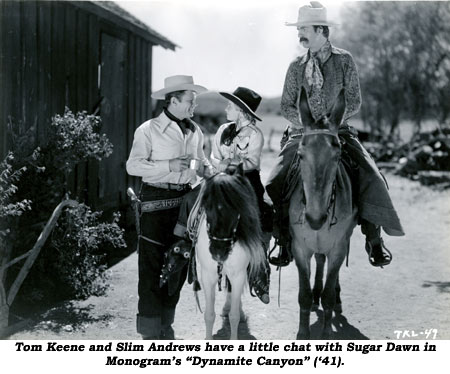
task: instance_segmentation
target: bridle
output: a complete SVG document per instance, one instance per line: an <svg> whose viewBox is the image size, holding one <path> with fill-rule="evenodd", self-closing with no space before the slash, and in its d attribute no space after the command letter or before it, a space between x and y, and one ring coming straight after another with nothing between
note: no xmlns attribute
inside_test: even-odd
<svg viewBox="0 0 450 374"><path fill-rule="evenodd" d="M233 246L236 241L236 234L237 228L239 224L240 218L240 214L238 214L236 223L232 231L232 236L223 238L217 237L213 235L212 234L210 230L210 225L207 221L206 223L207 233L210 240L211 241L215 241L225 243L230 243L226 246L229 248L228 255L231 255L233 248ZM218 286L220 292L222 290L221 286L222 280L223 261L216 261L218 262L217 266L218 282Z"/></svg>
<svg viewBox="0 0 450 374"><path fill-rule="evenodd" d="M327 217L332 209L332 215L330 223L330 227L337 223L337 219L335 215L336 201L336 177L333 182L332 190L330 200L327 209ZM335 137L338 141L339 147L341 150L342 145L337 132L329 129L308 129L303 133L303 137L314 135L325 135ZM306 209L306 197L303 192L304 204ZM341 158L339 158L339 163L341 162Z"/></svg>
<svg viewBox="0 0 450 374"><path fill-rule="evenodd" d="M232 236L223 238L217 237L213 235L212 234L210 230L210 225L208 222L206 223L207 227L207 233L210 240L214 241L225 242L230 242L229 246L232 247L236 240L236 234L237 228L239 224L240 218L240 214L238 214L237 220L235 225L232 231Z"/></svg>

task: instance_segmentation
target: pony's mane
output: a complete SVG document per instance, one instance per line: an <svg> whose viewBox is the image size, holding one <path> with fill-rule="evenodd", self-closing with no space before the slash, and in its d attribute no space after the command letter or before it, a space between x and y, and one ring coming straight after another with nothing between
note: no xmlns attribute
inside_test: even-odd
<svg viewBox="0 0 450 374"><path fill-rule="evenodd" d="M223 212L240 214L240 218L236 233L236 238L244 247L250 251L251 257L251 273L258 271L264 260L261 248L262 239L261 226L258 211L258 207L254 191L248 180L243 176L238 174L232 175L224 173L220 173L208 179L205 183L201 198L201 204L209 218L215 220L220 219L217 208L220 203L223 207Z"/></svg>

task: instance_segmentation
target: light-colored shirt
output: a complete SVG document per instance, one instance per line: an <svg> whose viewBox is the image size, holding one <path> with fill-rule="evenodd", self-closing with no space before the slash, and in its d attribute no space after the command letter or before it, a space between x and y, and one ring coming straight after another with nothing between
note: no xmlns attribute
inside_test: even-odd
<svg viewBox="0 0 450 374"><path fill-rule="evenodd" d="M163 111L157 118L150 119L139 126L135 131L133 143L126 165L127 172L131 175L142 177L142 181L146 183L164 183L185 184L189 183L194 184L197 179L196 171L189 168L180 172L172 172L169 168L169 160L182 156L186 156L203 161L205 165L210 165L204 154L203 147L203 134L198 125L193 122L195 126L195 132L189 130L185 136L177 123L170 120Z"/></svg>
<svg viewBox="0 0 450 374"><path fill-rule="evenodd" d="M212 145L211 162L213 166L217 169L221 161L225 159L238 159L243 162L244 169L245 171L260 170L260 163L261 155L264 143L264 137L261 130L256 126L249 122L243 124L237 136L233 140L229 147L224 144L220 144L220 140L223 132L231 123L228 123L221 125L216 134Z"/></svg>
<svg viewBox="0 0 450 374"><path fill-rule="evenodd" d="M322 116L330 112L341 90L344 89L344 93L346 105L346 110L344 116L344 120L346 120L358 112L361 105L361 94L357 69L353 59L350 53L342 49L336 48L328 42L323 46L324 51L319 51L318 55L322 58L320 65L323 78L323 86L318 95L311 95L311 88L308 83L305 74L306 66L310 56L310 51L293 61L290 65L287 72L285 80L281 102L281 115L291 122L291 127L297 129L302 128L301 120L298 107L301 89L303 86L308 94L308 101L312 116L317 120Z"/></svg>

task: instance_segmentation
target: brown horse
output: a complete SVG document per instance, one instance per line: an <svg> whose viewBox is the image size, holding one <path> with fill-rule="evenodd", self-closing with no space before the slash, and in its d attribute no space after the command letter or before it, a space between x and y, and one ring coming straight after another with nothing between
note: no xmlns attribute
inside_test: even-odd
<svg viewBox="0 0 450 374"><path fill-rule="evenodd" d="M357 207L346 208L351 200L351 186L350 179L341 164L341 145L338 135L338 128L342 121L345 110L345 100L343 90L339 95L329 116L325 116L316 122L312 117L305 93L302 88L300 99L300 113L305 132L299 144L298 152L301 173L300 180L291 198L289 211L293 253L299 274L299 294L300 318L297 339L310 339L310 313L313 303L313 294L310 283L311 265L311 258L313 254L319 254L325 256L328 262L325 285L321 294L321 301L324 312L324 323L322 335L323 339L330 338L332 332L331 325L332 312L336 303L336 285L340 268L348 251L350 240L353 230L357 223Z"/></svg>

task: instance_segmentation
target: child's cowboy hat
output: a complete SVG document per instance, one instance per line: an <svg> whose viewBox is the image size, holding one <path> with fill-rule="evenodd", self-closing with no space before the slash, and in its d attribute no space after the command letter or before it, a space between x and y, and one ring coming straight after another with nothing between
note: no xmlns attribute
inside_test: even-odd
<svg viewBox="0 0 450 374"><path fill-rule="evenodd" d="M247 113L261 122L261 118L258 117L255 112L259 105L261 101L261 96L254 91L250 89L243 87L238 87L232 94L225 92L219 92L220 95L231 101Z"/></svg>
<svg viewBox="0 0 450 374"><path fill-rule="evenodd" d="M204 87L199 85L195 85L193 81L193 77L191 76L180 75L176 75L165 78L164 83L164 88L154 92L151 96L152 98L161 100L165 99L165 95L172 92L188 90L193 91L197 93L202 93L208 90Z"/></svg>
<svg viewBox="0 0 450 374"><path fill-rule="evenodd" d="M299 8L297 22L293 23L285 23L286 26L295 26L299 27L308 26L318 25L323 26L335 26L339 24L328 20L327 15L327 10L320 2L316 1L311 1L310 5L306 5Z"/></svg>

